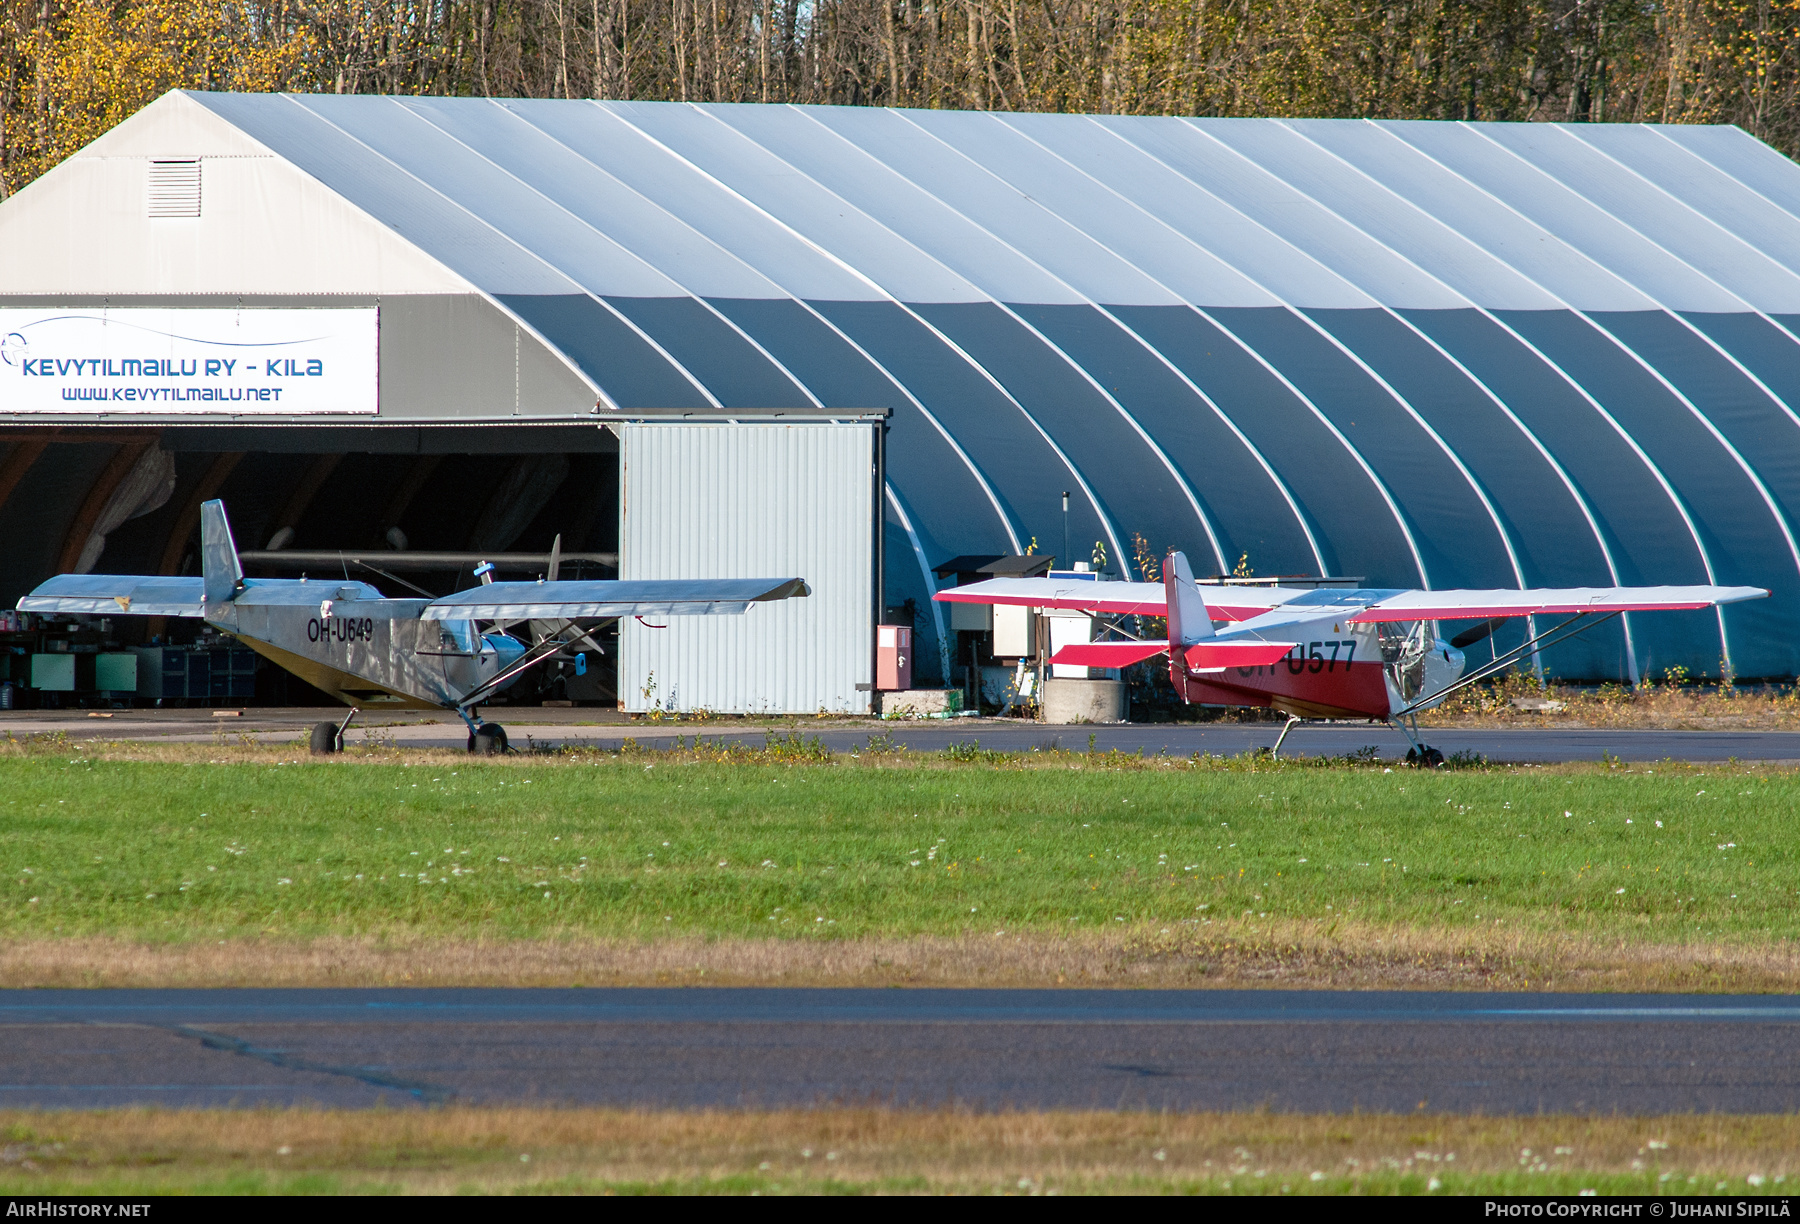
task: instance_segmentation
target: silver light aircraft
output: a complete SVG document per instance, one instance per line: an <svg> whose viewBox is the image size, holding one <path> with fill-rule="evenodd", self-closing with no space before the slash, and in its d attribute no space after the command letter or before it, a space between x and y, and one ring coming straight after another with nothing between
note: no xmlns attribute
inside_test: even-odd
<svg viewBox="0 0 1800 1224"><path fill-rule="evenodd" d="M314 752L336 752L360 702L374 701L402 708L451 708L468 724L468 750L485 754L506 751L505 729L480 718L480 707L536 665L581 650L601 651L592 634L610 621L629 616L744 614L755 603L810 595L802 578L630 581L493 581L489 566L480 585L442 598L393 599L360 580L246 579L221 500L202 507L202 576L195 577L65 574L49 579L19 601L18 610L45 614L130 615L198 618L352 707L341 723L322 722L313 728L311 746ZM507 630L529 623L529 642Z"/></svg>

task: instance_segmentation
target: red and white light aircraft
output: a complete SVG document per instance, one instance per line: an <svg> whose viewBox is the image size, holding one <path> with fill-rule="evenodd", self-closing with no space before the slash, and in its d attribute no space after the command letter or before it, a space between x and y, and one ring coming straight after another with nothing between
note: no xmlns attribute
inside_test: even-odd
<svg viewBox="0 0 1800 1224"><path fill-rule="evenodd" d="M1436 765L1442 754L1420 743L1408 720L1460 688L1503 671L1528 655L1627 611L1696 609L1768 596L1769 591L1752 587L1682 586L1450 591L1261 587L1199 587L1182 552L1168 554L1161 584L1062 578L998 578L940 591L935 600L1069 610L1104 618L1139 616L1167 618L1167 640L1107 640L1062 646L1051 663L1114 669L1166 654L1171 682L1186 703L1274 708L1290 715L1274 749L1276 753L1295 724L1306 718L1369 718L1390 722L1412 742L1407 760ZM1507 618L1536 615L1562 616L1556 625L1466 675L1462 648L1483 640ZM1446 641L1436 636L1436 620L1478 620L1482 622Z"/></svg>

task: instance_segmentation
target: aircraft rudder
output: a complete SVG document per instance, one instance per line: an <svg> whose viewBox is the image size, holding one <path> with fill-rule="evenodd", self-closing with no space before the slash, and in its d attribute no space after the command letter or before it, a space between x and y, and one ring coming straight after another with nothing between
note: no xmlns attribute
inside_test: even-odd
<svg viewBox="0 0 1800 1224"><path fill-rule="evenodd" d="M1172 550L1165 559L1163 570L1168 616L1169 639L1172 645L1191 644L1213 636L1212 620L1184 553Z"/></svg>
<svg viewBox="0 0 1800 1224"><path fill-rule="evenodd" d="M201 559L206 604L228 603L242 586L243 572L223 502L216 499L201 504Z"/></svg>

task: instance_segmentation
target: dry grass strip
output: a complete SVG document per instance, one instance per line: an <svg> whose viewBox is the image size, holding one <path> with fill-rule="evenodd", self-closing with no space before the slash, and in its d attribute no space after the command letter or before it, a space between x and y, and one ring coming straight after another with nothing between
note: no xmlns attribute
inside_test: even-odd
<svg viewBox="0 0 1800 1224"><path fill-rule="evenodd" d="M997 1113L832 1109L759 1112L700 1112L456 1107L430 1111L117 1111L0 1113L0 1190L29 1193L33 1184L232 1188L232 1179L266 1179L277 1189L316 1177L316 1189L393 1189L416 1192L674 1188L1007 1192L1206 1188L1247 1191L1428 1189L1427 1178L1442 1178L1446 1189L1483 1185L1525 1190L1592 1176L1618 1189L1779 1191L1800 1165L1800 1116L1520 1117L1039 1112Z"/></svg>
<svg viewBox="0 0 1800 1224"><path fill-rule="evenodd" d="M1616 684L1580 689L1555 685L1540 689L1531 677L1515 672L1498 683L1466 688L1420 718L1422 724L1434 727L1531 727L1688 730L1800 730L1800 686L1781 685L1748 689L1656 683L1634 689ZM1530 705L1548 697L1562 708L1547 713L1513 706L1513 699L1525 699Z"/></svg>
<svg viewBox="0 0 1800 1224"><path fill-rule="evenodd" d="M1244 987L1786 992L1800 990L1800 947L1630 943L1544 933L1461 933L1296 921L1254 925L1126 929L1090 934L1021 934L829 939L477 940L333 937L160 943L101 936L17 940L0 947L0 987L550 986L705 985L1021 987Z"/></svg>

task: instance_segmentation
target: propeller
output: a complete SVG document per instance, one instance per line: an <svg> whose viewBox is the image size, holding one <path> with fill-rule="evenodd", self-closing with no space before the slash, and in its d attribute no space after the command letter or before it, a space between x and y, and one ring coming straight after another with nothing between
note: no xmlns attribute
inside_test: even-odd
<svg viewBox="0 0 1800 1224"><path fill-rule="evenodd" d="M1451 646L1460 650L1473 645L1489 637L1508 617L1495 617L1482 622L1458 633L1450 641Z"/></svg>

